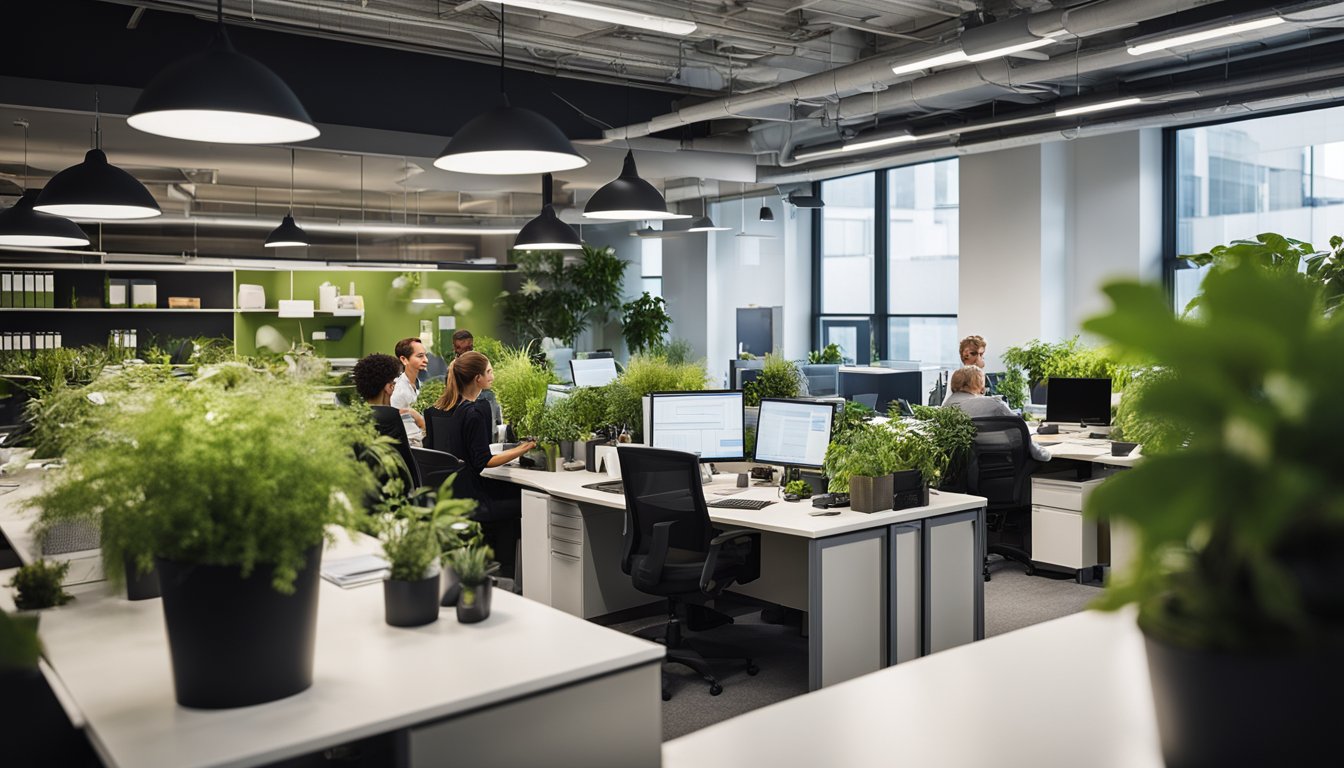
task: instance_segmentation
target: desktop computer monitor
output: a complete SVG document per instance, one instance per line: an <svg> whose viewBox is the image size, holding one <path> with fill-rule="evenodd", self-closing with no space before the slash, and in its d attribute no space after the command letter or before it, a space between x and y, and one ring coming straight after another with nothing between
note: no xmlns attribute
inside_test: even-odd
<svg viewBox="0 0 1344 768"><path fill-rule="evenodd" d="M571 387L564 385L558 385L552 384L547 386L547 390L544 402L545 406L552 406L570 396Z"/></svg>
<svg viewBox="0 0 1344 768"><path fill-rule="evenodd" d="M844 398L869 405L881 414L885 414L893 403L902 398L912 403L922 402L922 372L918 370L899 370L877 367L841 367L839 371L838 394Z"/></svg>
<svg viewBox="0 0 1344 768"><path fill-rule="evenodd" d="M602 386L609 383L617 378L617 371L614 358L608 357L580 359L570 359L569 364L573 382L575 386Z"/></svg>
<svg viewBox="0 0 1344 768"><path fill-rule="evenodd" d="M698 454L702 462L744 460L744 406L742 393L733 391L659 392L651 395L650 428L647 443L654 447L692 452Z"/></svg>
<svg viewBox="0 0 1344 768"><path fill-rule="evenodd" d="M1052 377L1048 380L1048 395L1045 422L1076 423L1095 425L1109 425L1111 412L1111 380L1107 378L1074 378Z"/></svg>
<svg viewBox="0 0 1344 768"><path fill-rule="evenodd" d="M756 462L769 464L816 469L822 468L830 438L835 406L829 402L763 398L761 402L753 458Z"/></svg>

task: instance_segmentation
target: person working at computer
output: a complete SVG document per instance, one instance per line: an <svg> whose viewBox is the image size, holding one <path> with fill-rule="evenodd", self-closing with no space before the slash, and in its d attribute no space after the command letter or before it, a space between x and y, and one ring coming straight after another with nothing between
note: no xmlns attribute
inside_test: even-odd
<svg viewBox="0 0 1344 768"><path fill-rule="evenodd" d="M421 447L423 442L424 422L422 415L414 409L419 390L418 383L419 374L428 366L428 353L420 339L412 337L400 340L395 346L395 352L403 368L403 374L397 378L390 404L399 410L402 415L411 417L406 426L408 440L413 446Z"/></svg>
<svg viewBox="0 0 1344 768"><path fill-rule="evenodd" d="M474 351L467 351L455 358L449 367L444 393L431 409L426 409L426 417L429 421L428 447L453 454L464 462L464 468L455 476L453 489L455 497L475 499L479 504L472 517L480 522L487 541L501 564L503 575L512 577L515 563L515 547L520 535L520 496L516 487L480 476L484 468L500 466L522 456L535 447L536 443L529 441L492 456L490 449L492 418L488 407L480 399L481 392L489 390L494 380L493 368L486 356Z"/></svg>
<svg viewBox="0 0 1344 768"><path fill-rule="evenodd" d="M389 405L398 378L402 375L403 367L396 358L382 353L372 353L359 360L353 368L353 379L357 393L370 406L374 423L378 432L397 441L397 453L408 467L413 458L410 452L403 419L397 409ZM412 481L407 468L402 475L403 481L408 484ZM379 483L389 479L380 472Z"/></svg>
<svg viewBox="0 0 1344 768"><path fill-rule="evenodd" d="M967 365L957 370L952 374L950 386L951 392L943 402L942 406L959 408L973 418L1000 416L1017 417L1000 399L985 396L985 375L982 369L975 365ZM1029 447L1032 458L1041 462L1050 461L1051 455L1048 451L1032 441Z"/></svg>

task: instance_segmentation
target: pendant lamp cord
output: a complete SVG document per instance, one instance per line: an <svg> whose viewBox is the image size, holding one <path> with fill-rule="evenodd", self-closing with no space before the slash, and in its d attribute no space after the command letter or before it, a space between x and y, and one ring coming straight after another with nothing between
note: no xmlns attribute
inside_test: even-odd
<svg viewBox="0 0 1344 768"><path fill-rule="evenodd" d="M21 127L23 131L24 153L24 164L23 189L27 191L29 184L29 176L30 172L28 150L28 136L29 122L22 118L14 122L14 125Z"/></svg>
<svg viewBox="0 0 1344 768"><path fill-rule="evenodd" d="M223 0L217 0L217 23L222 27L224 23L223 20Z"/></svg>
<svg viewBox="0 0 1344 768"><path fill-rule="evenodd" d="M499 90L501 94L505 94L505 59L504 36L504 9L501 5L499 12L498 24L499 42L499 57L500 61L499 80Z"/></svg>
<svg viewBox="0 0 1344 768"><path fill-rule="evenodd" d="M97 88L95 88L95 114L94 137L94 149L101 149L100 107L100 94Z"/></svg>
<svg viewBox="0 0 1344 768"><path fill-rule="evenodd" d="M291 191L289 207L289 214L293 216L295 177L295 149L291 147Z"/></svg>

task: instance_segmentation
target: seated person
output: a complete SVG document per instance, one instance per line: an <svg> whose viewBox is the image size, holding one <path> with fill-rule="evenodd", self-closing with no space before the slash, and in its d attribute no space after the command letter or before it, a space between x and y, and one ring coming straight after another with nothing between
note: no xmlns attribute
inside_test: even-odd
<svg viewBox="0 0 1344 768"><path fill-rule="evenodd" d="M1017 417L1004 402L998 399L985 396L985 375L982 369L975 365L967 365L957 370L952 374L949 394L942 405L961 409L973 418L1000 416ZM1050 460L1051 454L1032 440L1029 447L1032 458L1042 462Z"/></svg>
<svg viewBox="0 0 1344 768"><path fill-rule="evenodd" d="M489 389L495 377L488 358L478 352L470 351L457 356L449 366L444 393L431 409L426 409L425 419L430 425L427 447L453 454L464 462L464 467L455 477L453 489L455 497L475 499L479 504L472 518L480 522L486 539L501 564L502 576L514 576L515 548L520 536L520 495L518 487L480 476L486 467L498 467L523 455L536 446L534 442L524 442L509 450L493 455L490 451L492 420L490 409L480 397L482 391Z"/></svg>
<svg viewBox="0 0 1344 768"><path fill-rule="evenodd" d="M398 378L402 375L403 367L397 359L385 354L373 353L358 361L353 370L353 380L359 396L370 406L377 431L395 440L400 457L405 464L405 488L409 491L412 485L409 468L413 459L410 451L403 418L398 409L389 404Z"/></svg>

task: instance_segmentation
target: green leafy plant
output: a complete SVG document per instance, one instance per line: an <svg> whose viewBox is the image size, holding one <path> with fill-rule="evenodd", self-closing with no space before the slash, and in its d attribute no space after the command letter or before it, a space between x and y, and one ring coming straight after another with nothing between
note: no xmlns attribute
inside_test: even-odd
<svg viewBox="0 0 1344 768"><path fill-rule="evenodd" d="M436 403L442 395L446 387L445 379L433 378L420 385L416 401L412 406L414 410L422 412Z"/></svg>
<svg viewBox="0 0 1344 768"><path fill-rule="evenodd" d="M674 338L669 341L657 344L651 349L653 354L664 357L668 362L674 365L679 365L694 362L696 359L693 346L688 340L681 338Z"/></svg>
<svg viewBox="0 0 1344 768"><path fill-rule="evenodd" d="M828 490L833 493L849 493L849 479L854 476L877 477L893 473L901 468L896 433L885 424L864 423L852 430L845 441L832 440L828 447L824 461L824 471L829 480Z"/></svg>
<svg viewBox="0 0 1344 768"><path fill-rule="evenodd" d="M534 428L531 434L543 445L557 445L562 442L581 440L585 435L573 417L573 408L569 401L573 398L565 398L544 406L534 423Z"/></svg>
<svg viewBox="0 0 1344 768"><path fill-rule="evenodd" d="M476 335L473 339L473 349L478 352L486 356L493 364L496 359L501 358L506 354L507 347L500 341L493 337L481 335Z"/></svg>
<svg viewBox="0 0 1344 768"><path fill-rule="evenodd" d="M69 465L31 503L40 510L38 532L67 520L92 520L99 524L105 563L118 563L130 556L146 571L156 556L180 562L239 566L245 575L259 564L274 564L274 588L288 593L309 548L322 542L330 524L351 526L357 518L353 503L374 487L372 473L352 449L376 445L374 426L348 409L324 409L315 402L313 386L287 379L260 378L229 388L183 385L175 380L143 388L113 402L99 421L102 439L77 442L66 454ZM109 575L115 579L122 569L110 568Z"/></svg>
<svg viewBox="0 0 1344 768"><path fill-rule="evenodd" d="M1198 319L1175 317L1165 294L1154 287L1121 282L1105 287L1114 309L1083 327L1112 341L1125 355L1152 361L1173 373L1145 383L1133 407L1148 417L1165 420L1189 436L1183 448L1146 457L1140 465L1104 482L1090 497L1085 512L1094 517L1126 520L1139 534L1136 562L1113 578L1099 605L1106 609L1137 602L1141 627L1150 635L1184 648L1248 651L1336 648L1344 626L1344 586L1337 558L1344 545L1344 473L1340 473L1334 425L1344 424L1344 401L1338 395L1344 360L1320 351L1344 349L1344 317L1325 315L1321 285L1292 270L1270 270L1247 260L1211 271L1205 278Z"/></svg>
<svg viewBox="0 0 1344 768"><path fill-rule="evenodd" d="M664 299L645 292L638 298L622 305L622 333L630 353L634 355L654 349L662 343L670 328L672 320L666 311Z"/></svg>
<svg viewBox="0 0 1344 768"><path fill-rule="evenodd" d="M1148 389L1162 381L1169 381L1175 379L1175 372L1167 368L1149 368L1140 372L1126 389L1115 411L1110 435L1113 440L1124 440L1141 444L1146 455L1176 450L1188 437L1188 432L1169 419L1146 412L1140 405Z"/></svg>
<svg viewBox="0 0 1344 768"><path fill-rule="evenodd" d="M33 428L24 438L25 444L33 448L38 458L57 458L66 456L72 446L101 441L107 436L100 419L111 411L103 406L117 403L147 388L156 387L173 379L171 368L160 365L129 365L103 368L95 380L80 386L59 386L29 401L25 408L25 417Z"/></svg>
<svg viewBox="0 0 1344 768"><path fill-rule="evenodd" d="M743 386L744 404L749 407L759 406L762 397L781 398L796 398L804 389L806 381L799 368L794 362L773 354L766 354L760 374L754 379Z"/></svg>
<svg viewBox="0 0 1344 768"><path fill-rule="evenodd" d="M488 570L493 554L489 547L477 545L461 547L447 554L446 560L456 573L463 586L477 586L483 583L488 576Z"/></svg>
<svg viewBox="0 0 1344 768"><path fill-rule="evenodd" d="M36 616L15 616L0 610L0 672L15 670L36 670L42 651L42 646L38 637Z"/></svg>
<svg viewBox="0 0 1344 768"><path fill-rule="evenodd" d="M1028 381L1021 368L1014 366L1008 366L1008 370L1002 375L995 389L995 394L1002 395L1010 408L1017 409L1023 408L1027 401Z"/></svg>
<svg viewBox="0 0 1344 768"><path fill-rule="evenodd" d="M959 408L921 406L912 407L919 422L913 429L914 435L928 443L931 450L928 459L920 468L926 481L934 485L940 484L952 464L967 454L974 440L976 428L970 416Z"/></svg>
<svg viewBox="0 0 1344 768"><path fill-rule="evenodd" d="M635 355L628 363L618 379L605 387L608 406L606 423L627 428L637 441L641 437L643 416L642 397L652 392L675 391L694 391L704 389L709 376L702 361L675 365L656 355Z"/></svg>
<svg viewBox="0 0 1344 768"><path fill-rule="evenodd" d="M547 337L558 339L572 348L577 336L595 322L604 323L621 308L620 297L624 273L629 263L618 258L612 249L584 246L583 256L577 263L567 264L563 252L517 251L511 252L523 282L520 289L502 297L500 305L506 322L519 342L524 343Z"/></svg>
<svg viewBox="0 0 1344 768"><path fill-rule="evenodd" d="M398 581L419 581L433 575L441 554L432 525L408 508L404 508L384 521L381 537L384 555L390 564L390 579Z"/></svg>
<svg viewBox="0 0 1344 768"><path fill-rule="evenodd" d="M1005 349L1002 358L1008 375L1000 381L996 393L1004 396L1011 407L1021 407L1028 393L1022 383L1024 377L1028 386L1033 388L1048 381L1051 376L1090 378L1108 378L1112 380L1112 391L1122 391L1132 377L1134 368L1117 361L1111 350L1090 348L1080 344L1079 337L1075 336L1062 342L1051 343L1034 339L1023 346L1010 346Z"/></svg>
<svg viewBox="0 0 1344 768"><path fill-rule="evenodd" d="M548 385L558 381L549 366L536 364L533 360L532 347L506 348L495 358L491 358L495 379L492 389L501 408L505 421L512 425L515 433L520 437L535 434L535 421L543 408Z"/></svg>
<svg viewBox="0 0 1344 768"><path fill-rule="evenodd" d="M810 351L808 355L808 363L813 364L839 364L843 362L842 354L838 344L832 343L825 346L823 349Z"/></svg>
<svg viewBox="0 0 1344 768"><path fill-rule="evenodd" d="M17 570L8 585L17 590L14 600L16 608L27 610L43 609L63 605L75 598L63 590L62 583L71 566L68 561L55 561L39 560L23 566Z"/></svg>
<svg viewBox="0 0 1344 768"><path fill-rule="evenodd" d="M785 493L794 494L805 499L811 497L812 493L811 486L807 481L801 480L792 480L785 484Z"/></svg>
<svg viewBox="0 0 1344 768"><path fill-rule="evenodd" d="M607 426L608 405L607 399L611 390L606 386L600 387L578 387L571 391L569 397L564 400L566 417L571 421L585 439L603 427Z"/></svg>
<svg viewBox="0 0 1344 768"><path fill-rule="evenodd" d="M843 408L833 417L831 442L846 442L854 432L876 415L876 411L860 403L853 401L846 401Z"/></svg>

